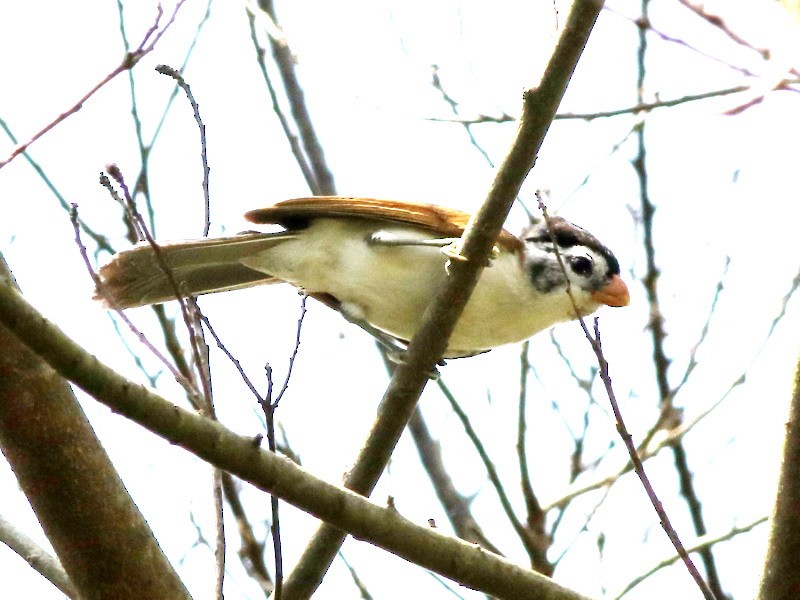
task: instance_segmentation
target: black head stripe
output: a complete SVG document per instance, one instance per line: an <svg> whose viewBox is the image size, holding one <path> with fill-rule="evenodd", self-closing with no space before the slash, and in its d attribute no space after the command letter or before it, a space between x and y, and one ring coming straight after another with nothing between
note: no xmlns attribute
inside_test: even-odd
<svg viewBox="0 0 800 600"><path fill-rule="evenodd" d="M553 234L559 247L565 249L580 245L588 248L602 255L608 263L610 274L620 274L619 262L611 251L594 236L582 228L571 223L560 217L550 217L550 222ZM547 242L551 240L551 234L546 222L544 220L528 227L522 234L523 239L533 242Z"/></svg>

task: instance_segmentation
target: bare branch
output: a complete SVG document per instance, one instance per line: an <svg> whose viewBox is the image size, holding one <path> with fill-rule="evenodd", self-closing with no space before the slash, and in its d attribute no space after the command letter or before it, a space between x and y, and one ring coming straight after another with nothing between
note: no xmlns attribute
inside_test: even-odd
<svg viewBox="0 0 800 600"><path fill-rule="evenodd" d="M433 486L438 499L444 508L448 518L457 536L464 540L478 544L482 547L503 557L503 554L488 538L471 512L469 500L458 492L443 462L440 444L432 438L421 412L418 407L411 419L408 426L424 468Z"/></svg>
<svg viewBox="0 0 800 600"><path fill-rule="evenodd" d="M458 253L450 263L449 276L426 311L420 326L410 343L403 363L398 366L378 409L378 416L357 460L345 480L346 487L366 495L370 493L384 469L399 438L412 415L430 373L445 351L449 337L467 302L520 188L531 169L603 4L602 0L578 0L573 5L559 40L538 87L530 89L525 93L522 116L514 143L499 169L483 205L472 217L465 230ZM285 594L293 600L308 597L315 591L346 536L334 527L324 524L318 529L286 583Z"/></svg>
<svg viewBox="0 0 800 600"><path fill-rule="evenodd" d="M717 596L713 593L686 552L676 531L673 526L646 473L641 459L631 436L626 427L618 405L609 372L609 365L603 354L599 326L599 319L595 316L593 337L581 316L574 298L564 262L558 248L549 215L540 196L539 205L551 234L555 256L567 283L566 292L572 303L575 314L591 347L597 358L600 369L600 377L604 384L617 425L617 430L627 449L634 469L642 484L665 532L686 566L690 574L707 600L716 600Z"/></svg>
<svg viewBox="0 0 800 600"><path fill-rule="evenodd" d="M440 534L434 529L413 524L399 515L396 509L379 507L360 495L339 488L316 478L292 462L271 452L261 450L257 440L234 434L217 422L183 409L116 373L84 350L24 300L6 279L0 279L0 322L15 336L59 373L113 410L221 469L229 472L263 490L279 497L339 529L467 586L503 599L514 600L538 595L566 600L585 600L583 596L556 584L548 578L509 562L472 544ZM157 594L149 597L178 597L174 594ZM125 561L120 561L128 570L132 567ZM128 553L129 547L121 546Z"/></svg>
<svg viewBox="0 0 800 600"><path fill-rule="evenodd" d="M322 147L315 130L306 104L303 90L296 73L294 55L285 37L280 29L272 0L256 0L257 9L248 5L248 11L253 15L263 15L269 26L269 41L275 63L278 68L294 122L297 126L303 153L294 153L306 177L311 190L316 195L335 195L335 184L333 176L327 164ZM262 64L262 73L267 80L273 101L273 106L277 106L275 94L265 70ZM292 136L288 128L288 121L281 119L282 124L291 143ZM254 33L253 23L251 19L251 36L258 49ZM261 65L263 60L263 54L259 51Z"/></svg>
<svg viewBox="0 0 800 600"><path fill-rule="evenodd" d="M710 547L718 543L732 539L742 534L750 531L756 527L768 521L768 516L763 516L745 525L735 527L728 531L720 534L700 536L690 543L686 545L686 551L690 553L699 551L701 549ZM640 575L629 582L624 589L614 595L612 600L619 600L635 587L660 570L677 562L681 557L675 554L663 559Z"/></svg>
<svg viewBox="0 0 800 600"><path fill-rule="evenodd" d="M6 545L24 560L36 571L42 575L71 600L79 600L79 595L72 582L59 561L22 532L16 529L13 524L0 515L0 541Z"/></svg>
<svg viewBox="0 0 800 600"><path fill-rule="evenodd" d="M192 108L194 117L198 127L200 135L201 155L201 160L203 168L203 177L202 186L204 198L205 216L204 222L203 237L207 237L210 230L211 219L210 212L209 179L210 169L208 163L205 126L201 118L198 105L192 93L189 85L178 71L166 65L158 65L155 71L173 78L186 95Z"/></svg>
<svg viewBox="0 0 800 600"><path fill-rule="evenodd" d="M800 359L798 359L789 411L785 427L786 431L780 472L776 497L773 509L767 553L758 596L762 600L788 600L795 596L800 586L800 571L797 567L797 560L800 555L800 522L797 518L797 500L800 494Z"/></svg>
<svg viewBox="0 0 800 600"><path fill-rule="evenodd" d="M13 322L10 328L0 325L0 371L0 449L12 467L19 483L71 580L83 598L189 598L187 592L119 478L68 384L15 335L12 329L19 327L30 330L31 322L4 301L0 302L15 314L2 324ZM0 256L0 288L25 306L29 306L13 285L10 273ZM85 355L81 361L84 365L98 364L95 357ZM52 349L56 351L58 341L51 339ZM37 318L43 324L48 321L40 314ZM141 387L129 381L130 389Z"/></svg>
<svg viewBox="0 0 800 600"><path fill-rule="evenodd" d="M479 456L483 464L490 482L494 488L506 517L512 526L527 552L533 568L546 575L551 576L553 572L553 565L546 559L550 541L544 530L544 514L529 513L529 522L527 528L522 524L515 513L510 500L484 445L471 423L469 418L440 378L437 383L463 427L466 434Z"/></svg>
<svg viewBox="0 0 800 600"><path fill-rule="evenodd" d="M174 11L164 27L159 30L160 21L163 14L162 6L158 5L158 12L155 22L147 31L139 46L133 52L127 52L120 64L91 89L72 106L53 120L26 142L19 145L14 149L7 159L0 161L0 170L19 155L23 153L35 142L60 123L80 110L86 102L99 90L123 72L132 69L142 58L153 50L155 46L174 21L178 11L186 0L180 0L176 5Z"/></svg>

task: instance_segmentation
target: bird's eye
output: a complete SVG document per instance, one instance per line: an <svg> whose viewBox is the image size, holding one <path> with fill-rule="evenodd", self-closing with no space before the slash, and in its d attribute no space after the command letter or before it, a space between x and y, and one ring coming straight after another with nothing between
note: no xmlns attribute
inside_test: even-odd
<svg viewBox="0 0 800 600"><path fill-rule="evenodd" d="M577 256L570 259L569 263L572 270L576 274L582 276L587 276L591 274L593 269L593 262L589 257L583 256Z"/></svg>

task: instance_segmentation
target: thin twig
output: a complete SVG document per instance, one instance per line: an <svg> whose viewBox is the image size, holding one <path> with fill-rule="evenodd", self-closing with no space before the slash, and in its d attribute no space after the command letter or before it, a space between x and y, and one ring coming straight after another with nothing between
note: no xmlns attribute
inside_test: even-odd
<svg viewBox="0 0 800 600"><path fill-rule="evenodd" d="M24 157L40 178L45 185L53 194L56 198L60 206L69 214L71 210L71 205L56 187L50 178L49 178L40 164L32 158L30 154L25 152ZM85 234L92 238L98 248L105 251L113 254L115 251L106 236L96 232L87 225L83 220L79 218L79 223ZM17 144L18 140L4 120L0 117L0 127L6 134L13 144Z"/></svg>
<svg viewBox="0 0 800 600"><path fill-rule="evenodd" d="M443 87L439 74L439 69L438 65L432 65L431 69L432 71L431 84L441 95L443 100L449 105L454 115L458 116L460 112L458 107L458 103ZM480 144L477 140L472 129L473 123L466 121L459 122L463 127L469 139L470 143L481 155L486 161L491 168L495 168L496 165L487 152Z"/></svg>
<svg viewBox="0 0 800 600"><path fill-rule="evenodd" d="M678 0L678 2L708 23L723 33L730 39L739 45L755 52L764 60L769 60L771 53L769 49L765 48L757 48L731 29L722 16L710 13L704 5L697 5L687 0Z"/></svg>
<svg viewBox="0 0 800 600"><path fill-rule="evenodd" d="M275 567L275 584L272 596L273 600L281 600L283 592L283 567L280 522L279 503L278 499L274 494L270 494L271 522L270 527L273 544L273 551ZM268 389L261 405L266 419L268 447L271 452L276 453L275 429L274 424L274 416L276 405L273 401L273 388L272 367L266 363L265 367Z"/></svg>
<svg viewBox="0 0 800 600"><path fill-rule="evenodd" d="M307 310L306 305L307 298L306 294L301 294L301 311L297 324L295 343L290 359L283 385L276 396L273 395L273 387L272 368L270 364L265 365L268 388L265 396L260 403L265 416L266 422L268 446L273 453L277 453L277 445L275 433L275 413L282 398L288 388L301 341L302 327ZM281 600L284 585L282 553L279 513L279 502L276 496L270 495L272 519L271 528L275 566L275 582L274 591L272 596L273 600Z"/></svg>
<svg viewBox="0 0 800 600"><path fill-rule="evenodd" d="M339 557L345 565L349 572L352 580L358 590L362 600L373 600L373 597L362 580L358 575L355 569L346 559L341 550L339 553Z"/></svg>
<svg viewBox="0 0 800 600"><path fill-rule="evenodd" d="M528 354L530 344L527 340L522 346L520 353L520 387L518 403L517 434L516 450L520 473L520 485L526 508L528 526L532 527L536 524L537 529L543 532L545 514L534 491L528 466L527 449L526 445L527 435L527 381L530 370L530 364Z"/></svg>
<svg viewBox="0 0 800 600"><path fill-rule="evenodd" d="M146 55L153 50L155 46L174 21L178 11L186 0L179 0L168 22L159 31L159 26L163 12L161 5L157 6L157 16L155 22L146 32L140 44L134 51L126 53L121 63L85 94L74 104L64 112L59 115L26 142L19 145L12 151L8 158L0 162L0 170L19 155L23 153L35 142L63 121L80 110L86 102L99 90L121 73L131 69Z"/></svg>
<svg viewBox="0 0 800 600"><path fill-rule="evenodd" d="M516 515L510 499L507 494L494 465L484 445L466 413L461 407L451 392L440 378L436 382L440 390L448 401L453 411L461 423L467 436L478 454L483 464L490 482L494 488L506 517L525 548L534 569L546 575L552 575L553 567L545 556L550 542L544 531L544 519L537 523L541 528L537 530L526 528Z"/></svg>
<svg viewBox="0 0 800 600"><path fill-rule="evenodd" d="M753 85L739 85L728 88L695 94L686 95L678 98L648 102L640 102L632 106L612 110L587 113L558 113L553 120L582 120L589 121L597 119L614 117L631 114L636 115L653 111L657 109L677 106L688 103L750 91ZM500 116L478 115L468 118L439 118L431 117L427 120L438 122L449 122L470 125L488 123L495 124L513 122L517 120L515 116L505 114ZM800 81L792 80L787 80L784 84L775 89L786 89L787 86L800 83Z"/></svg>
<svg viewBox="0 0 800 600"><path fill-rule="evenodd" d="M191 337L192 347L198 349L194 354L197 370L203 390L203 403L201 407L201 413L210 419L217 420L212 391L209 351L204 337L200 310L194 298L189 296L187 303L191 325L188 332ZM222 489L222 474L220 469L214 468L212 479L212 490L215 518L215 543L214 550L216 571L215 584L215 592L217 600L222 600L225 574L226 547L225 542L223 492Z"/></svg>
<svg viewBox="0 0 800 600"><path fill-rule="evenodd" d="M170 284L179 303L183 320L190 337L190 345L195 365L199 367L203 362L197 336L193 333L195 319L192 318L187 300L175 278L172 270L166 262L158 244L150 232L141 215L138 211L134 200L119 168L114 165L109 165L106 172L114 179L123 191L126 210L137 231L147 242L153 250L155 259ZM211 403L208 395L201 394L197 396L189 396L191 402L193 398L197 403L195 407L200 408ZM113 193L113 189L107 177L101 176L101 184ZM210 385L202 383L204 379L201 372L201 384L206 391L210 390ZM102 287L97 289L102 295ZM109 303L109 299L103 296Z"/></svg>
<svg viewBox="0 0 800 600"><path fill-rule="evenodd" d="M17 528L0 514L0 543L4 544L26 562L38 573L49 581L63 594L71 600L79 600L80 596L74 585L58 559L52 555Z"/></svg>
<svg viewBox="0 0 800 600"><path fill-rule="evenodd" d="M642 483L646 493L659 518L662 527L683 561L690 574L707 600L716 600L715 596L699 572L684 548L646 473L642 462L632 438L625 425L614 392L609 372L609 365L602 352L598 317L594 318L594 337L590 332L578 310L564 262L557 245L549 214L540 196L539 204L552 239L554 252L566 282L566 293L569 297L576 317L597 358L600 369L600 377L604 384L617 425L618 432L629 453L634 470Z"/></svg>
<svg viewBox="0 0 800 600"><path fill-rule="evenodd" d="M134 187L135 192L142 192L144 198L150 229L156 236L156 219L149 188L148 165L151 148L145 147L142 134L142 125L135 90L135 80L132 70L127 70L131 105L131 117L141 160L141 168ZM117 7L120 35L125 52L129 52L130 46L125 26L125 13L122 0L116 0Z"/></svg>
<svg viewBox="0 0 800 600"><path fill-rule="evenodd" d="M85 265L99 293L108 301L109 305L137 338L171 373L175 379L183 388L189 397L196 400L201 397L199 390L195 387L194 383L185 377L175 367L148 339L133 323L122 310L115 308L113 301L109 295L103 294L104 284L92 266L88 256L86 248L81 239L81 229L78 217L78 205L73 203L70 216L75 236L75 241Z"/></svg>
<svg viewBox="0 0 800 600"><path fill-rule="evenodd" d="M200 317L205 327L214 339L219 349L223 352L236 368L247 387L255 397L260 405L264 400L260 393L247 375L239 360L230 352L216 332L210 321L205 315L201 315Z"/></svg>
<svg viewBox="0 0 800 600"><path fill-rule="evenodd" d="M763 516L745 525L734 527L730 530L721 534L713 535L706 534L697 538L691 543L686 545L686 551L690 553L698 551L703 548L707 548L719 543L735 538L737 536L750 531L756 527L768 521L769 516ZM676 554L663 559L640 575L631 580L622 590L610 597L613 600L619 600L628 593L635 587L660 570L677 562L681 557Z"/></svg>
<svg viewBox="0 0 800 600"><path fill-rule="evenodd" d="M708 310L705 322L696 342L691 348L687 366L680 381L673 388L673 395L676 395L686 383L696 367L698 366L697 354L702 347L709 333L711 321L715 315L719 299L724 288L724 282L727 275L731 260L727 255L722 272L716 286L709 310Z"/></svg>
<svg viewBox="0 0 800 600"><path fill-rule="evenodd" d="M248 575L256 581L266 596L274 592L274 584L264 561L264 543L257 540L251 524L240 498L239 490L233 477L230 473L222 471L222 488L231 513L236 521L241 542L241 546L238 553L242 563Z"/></svg>
<svg viewBox="0 0 800 600"><path fill-rule="evenodd" d="M178 71L171 67L162 64L157 66L155 70L159 73L166 75L174 79L179 87L183 90L189 100L200 135L201 156L201 160L203 168L203 178L202 185L204 200L204 222L203 237L208 237L211 223L209 187L209 182L210 168L208 162L206 138L206 129L200 115L199 107L192 93L189 85Z"/></svg>
<svg viewBox="0 0 800 600"><path fill-rule="evenodd" d="M301 293L300 315L297 322L295 341L292 353L289 358L289 362L284 382L273 403L273 410L277 408L280 401L288 388L293 371L294 366L298 353L301 341L302 326L307 312L307 294Z"/></svg>

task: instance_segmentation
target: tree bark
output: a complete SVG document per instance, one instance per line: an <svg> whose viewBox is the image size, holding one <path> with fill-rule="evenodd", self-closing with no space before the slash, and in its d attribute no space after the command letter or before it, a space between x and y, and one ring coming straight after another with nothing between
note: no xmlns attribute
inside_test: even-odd
<svg viewBox="0 0 800 600"><path fill-rule="evenodd" d="M188 592L163 553L143 517L137 509L87 420L68 383L6 328L0 324L0 447L65 570L83 599L190 598ZM0 254L0 278L13 281L13 277Z"/></svg>

